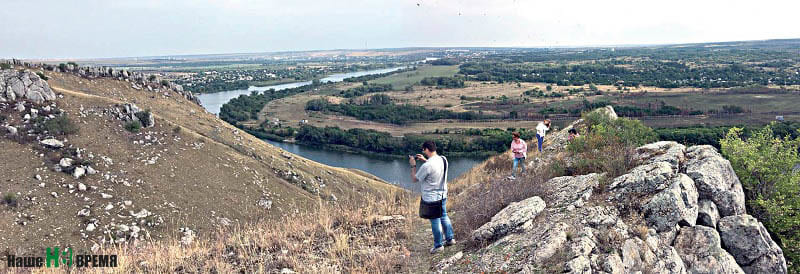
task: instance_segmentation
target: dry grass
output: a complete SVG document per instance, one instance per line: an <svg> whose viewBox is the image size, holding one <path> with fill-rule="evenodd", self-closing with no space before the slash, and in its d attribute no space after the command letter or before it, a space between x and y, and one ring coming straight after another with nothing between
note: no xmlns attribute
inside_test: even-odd
<svg viewBox="0 0 800 274"><path fill-rule="evenodd" d="M275 222L263 222L215 231L215 235L205 238L198 238L187 247L176 240L146 243L138 245L110 246L103 247L96 254L115 254L119 256L118 267L111 269L88 269L88 273L150 273L184 272L193 273L269 273L278 272L285 268L301 273L330 273L334 272L357 273L377 273L400 272L406 270L409 256L406 241L410 227L410 198L408 192L396 191L384 197L374 196L366 197L362 204L334 205L319 200L315 211L299 216ZM381 220L380 216L403 216L403 219Z"/></svg>

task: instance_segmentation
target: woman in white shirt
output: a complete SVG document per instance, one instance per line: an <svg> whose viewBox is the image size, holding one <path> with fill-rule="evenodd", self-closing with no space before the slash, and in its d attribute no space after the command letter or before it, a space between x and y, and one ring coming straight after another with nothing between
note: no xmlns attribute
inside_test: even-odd
<svg viewBox="0 0 800 274"><path fill-rule="evenodd" d="M551 123L549 119L545 119L544 121L539 123L536 128L537 133L538 147L539 152L542 152L542 147L544 139L546 132L550 129L550 125Z"/></svg>

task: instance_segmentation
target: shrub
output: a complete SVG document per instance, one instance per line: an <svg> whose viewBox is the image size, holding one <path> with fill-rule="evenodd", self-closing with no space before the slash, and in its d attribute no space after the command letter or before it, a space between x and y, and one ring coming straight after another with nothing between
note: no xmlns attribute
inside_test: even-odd
<svg viewBox="0 0 800 274"><path fill-rule="evenodd" d="M13 193L7 193L3 196L3 200L7 205L12 206L12 207L17 205L17 198L15 194Z"/></svg>
<svg viewBox="0 0 800 274"><path fill-rule="evenodd" d="M36 72L36 73L41 79L46 81L50 79L42 72Z"/></svg>
<svg viewBox="0 0 800 274"><path fill-rule="evenodd" d="M720 141L723 155L730 161L743 186L747 200L748 212L763 222L770 232L777 236L777 242L781 245L785 255L789 262L790 272L800 272L800 217L797 213L800 209L800 171L793 170L800 161L800 156L797 151L800 147L800 138L787 137L783 138L774 136L772 131L773 123L754 133L747 139L741 138L742 128L731 128L725 138Z"/></svg>
<svg viewBox="0 0 800 274"><path fill-rule="evenodd" d="M140 122L137 120L133 121L132 121L125 124L124 127L127 131L134 133L138 133L141 130L142 126L141 122Z"/></svg>
<svg viewBox="0 0 800 274"><path fill-rule="evenodd" d="M11 69L12 67L11 65L6 63L2 63L1 65L0 63L0 69L4 70L7 69Z"/></svg>
<svg viewBox="0 0 800 274"><path fill-rule="evenodd" d="M71 120L66 114L54 118L43 122L43 129L52 134L57 135L69 135L77 133L79 129L78 125Z"/></svg>
<svg viewBox="0 0 800 274"><path fill-rule="evenodd" d="M583 116L587 126L586 133L570 142L567 146L567 150L570 154L571 165L563 168L568 175L575 175L591 173L607 173L607 177L616 177L623 174L635 165L632 155L635 148L642 145L656 140L656 136L653 130L639 121L625 118L620 118L613 120L601 113L594 111Z"/></svg>

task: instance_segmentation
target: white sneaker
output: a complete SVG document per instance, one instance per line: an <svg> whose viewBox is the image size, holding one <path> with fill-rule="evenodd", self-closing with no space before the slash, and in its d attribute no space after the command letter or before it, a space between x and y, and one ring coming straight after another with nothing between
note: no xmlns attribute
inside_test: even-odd
<svg viewBox="0 0 800 274"><path fill-rule="evenodd" d="M455 239L451 239L451 240L446 241L444 245L445 246L451 246L456 244L456 240Z"/></svg>
<svg viewBox="0 0 800 274"><path fill-rule="evenodd" d="M444 250L444 248L442 245L441 247L435 248L430 249L430 254L435 254L440 252Z"/></svg>
<svg viewBox="0 0 800 274"><path fill-rule="evenodd" d="M510 180L514 180L517 178L514 176L510 176L506 178Z"/></svg>

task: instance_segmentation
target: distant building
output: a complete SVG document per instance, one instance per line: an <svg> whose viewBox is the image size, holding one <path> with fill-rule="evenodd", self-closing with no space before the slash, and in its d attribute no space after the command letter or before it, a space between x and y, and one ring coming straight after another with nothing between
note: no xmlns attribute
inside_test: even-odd
<svg viewBox="0 0 800 274"><path fill-rule="evenodd" d="M784 116L777 116L774 118L778 121L784 121Z"/></svg>
<svg viewBox="0 0 800 274"><path fill-rule="evenodd" d="M308 120L304 119L303 118L300 122L301 125L308 124Z"/></svg>

